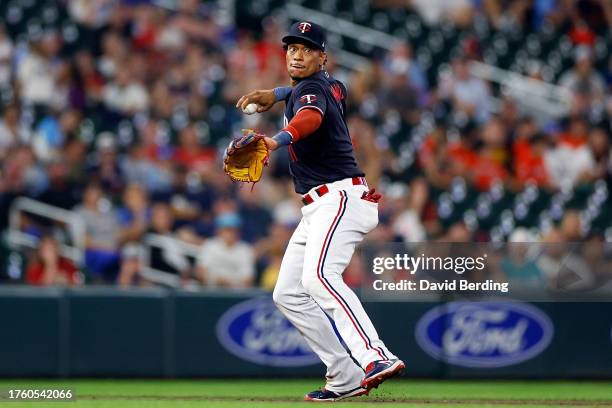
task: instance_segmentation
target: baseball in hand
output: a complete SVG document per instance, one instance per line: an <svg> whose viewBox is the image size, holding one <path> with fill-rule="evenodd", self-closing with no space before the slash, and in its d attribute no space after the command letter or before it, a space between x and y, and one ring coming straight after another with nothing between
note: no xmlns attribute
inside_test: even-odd
<svg viewBox="0 0 612 408"><path fill-rule="evenodd" d="M257 112L258 105L254 103L251 103L247 105L243 110L244 113L249 115L253 114Z"/></svg>

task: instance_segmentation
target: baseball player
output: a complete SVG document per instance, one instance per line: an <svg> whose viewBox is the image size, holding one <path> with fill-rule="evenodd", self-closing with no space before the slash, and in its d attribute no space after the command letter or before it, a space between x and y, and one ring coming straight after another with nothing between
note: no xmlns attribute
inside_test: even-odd
<svg viewBox="0 0 612 408"><path fill-rule="evenodd" d="M301 194L304 205L302 211L303 217L292 236L281 264L279 276L273 294L276 305L300 332L327 367L325 388L308 393L304 400L315 401L334 401L366 394L387 379L401 373L406 365L390 352L380 338L357 297L343 281L342 274L349 262L357 245L378 223L378 201L381 196L367 186L366 180L354 157L352 144L345 120L347 90L342 83L332 78L324 69L326 60L324 31L318 25L305 21L292 24L289 34L282 39L286 53L286 63L292 86L252 92L241 97L236 106L244 110L251 102L258 105L257 111L264 112L280 101L285 101L285 126L275 137L264 137L265 143L270 151L287 146L290 158L290 169L297 193ZM342 344L336 335L327 315L332 318L348 350Z"/></svg>

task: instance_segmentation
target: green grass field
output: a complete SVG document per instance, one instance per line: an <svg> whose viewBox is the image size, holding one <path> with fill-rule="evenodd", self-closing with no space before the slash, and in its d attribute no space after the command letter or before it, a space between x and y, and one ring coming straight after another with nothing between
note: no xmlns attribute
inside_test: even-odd
<svg viewBox="0 0 612 408"><path fill-rule="evenodd" d="M300 401L304 393L322 385L315 380L64 380L60 381L42 380L0 380L0 386L5 394L8 388L44 389L49 388L73 388L77 400L69 402L14 402L3 404L12 407L90 408L143 407L162 408L171 407L235 408L268 407L281 408L298 406L305 407L314 404ZM371 407L378 404L388 408L394 407L461 408L473 407L482 408L488 407L495 408L513 407L530 408L571 407L612 407L612 382L548 381L443 381L398 379L388 381L368 396L337 403L351 407Z"/></svg>

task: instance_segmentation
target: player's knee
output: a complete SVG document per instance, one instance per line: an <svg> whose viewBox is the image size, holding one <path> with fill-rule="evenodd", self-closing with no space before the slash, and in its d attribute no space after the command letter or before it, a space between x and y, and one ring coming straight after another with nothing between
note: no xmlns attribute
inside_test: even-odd
<svg viewBox="0 0 612 408"><path fill-rule="evenodd" d="M291 297L288 293L277 287L276 287L273 292L272 296L274 303L278 306L282 306L286 307L290 303Z"/></svg>
<svg viewBox="0 0 612 408"><path fill-rule="evenodd" d="M321 282L316 274L317 273L304 273L302 277L302 284L306 291L311 295L317 292L321 287Z"/></svg>

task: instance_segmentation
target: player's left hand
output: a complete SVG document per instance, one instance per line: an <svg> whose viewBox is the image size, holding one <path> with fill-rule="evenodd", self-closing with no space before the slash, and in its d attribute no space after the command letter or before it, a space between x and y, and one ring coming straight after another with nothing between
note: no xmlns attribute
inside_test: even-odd
<svg viewBox="0 0 612 408"><path fill-rule="evenodd" d="M243 110L251 103L258 105L257 112L259 113L264 112L268 110L275 104L276 100L273 90L256 90L240 97L236 104L236 108Z"/></svg>
<svg viewBox="0 0 612 408"><path fill-rule="evenodd" d="M278 147L278 142L272 138L265 136L264 136L263 140L270 151L273 151L277 149Z"/></svg>
<svg viewBox="0 0 612 408"><path fill-rule="evenodd" d="M231 141L224 155L224 171L232 180L242 182L258 182L262 175L264 166L268 165L269 154L269 150L265 141L266 137L249 129L242 129L242 136Z"/></svg>

